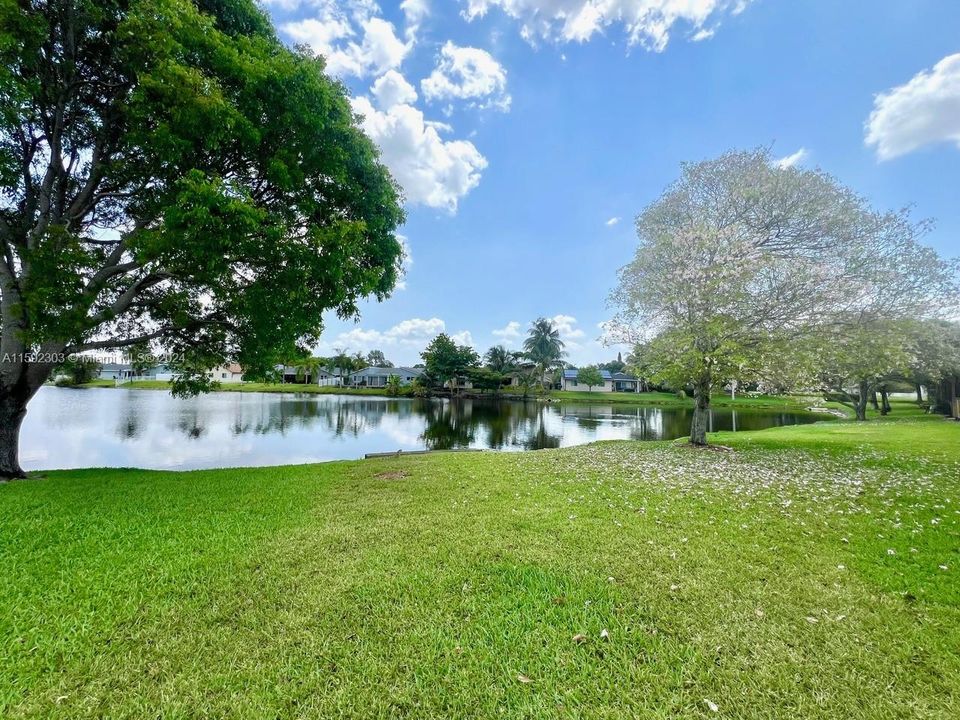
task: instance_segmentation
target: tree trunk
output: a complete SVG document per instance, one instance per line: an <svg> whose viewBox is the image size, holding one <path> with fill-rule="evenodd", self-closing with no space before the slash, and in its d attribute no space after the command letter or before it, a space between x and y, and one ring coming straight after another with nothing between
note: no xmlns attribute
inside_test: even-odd
<svg viewBox="0 0 960 720"><path fill-rule="evenodd" d="M889 394L887 388L883 387L880 392L881 394L881 415L885 416L889 414L891 410L891 407L889 399Z"/></svg>
<svg viewBox="0 0 960 720"><path fill-rule="evenodd" d="M0 389L0 481L27 477L19 465L19 437L21 425L26 413L28 397L21 394Z"/></svg>
<svg viewBox="0 0 960 720"><path fill-rule="evenodd" d="M915 387L917 399L917 403L923 403L923 398L922 387L920 384L916 384Z"/></svg>
<svg viewBox="0 0 960 720"><path fill-rule="evenodd" d="M706 434L709 420L710 404L710 384L708 380L702 378L694 385L694 396L695 402L690 439L691 444L698 446L707 446Z"/></svg>
<svg viewBox="0 0 960 720"><path fill-rule="evenodd" d="M867 381L861 381L859 385L859 394L855 405L856 419L859 421L866 421L866 409L870 393Z"/></svg>
<svg viewBox="0 0 960 720"><path fill-rule="evenodd" d="M878 399L876 390L869 393L872 406L875 411L880 411L880 407Z"/></svg>

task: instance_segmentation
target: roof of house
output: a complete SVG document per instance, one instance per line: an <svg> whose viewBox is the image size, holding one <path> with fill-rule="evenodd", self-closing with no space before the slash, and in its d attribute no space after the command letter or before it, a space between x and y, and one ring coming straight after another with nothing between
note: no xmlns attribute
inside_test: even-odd
<svg viewBox="0 0 960 720"><path fill-rule="evenodd" d="M576 381L578 377L578 368L568 368L563 371L563 376L565 380L571 380ZM601 369L600 373L604 381L614 379L609 370Z"/></svg>
<svg viewBox="0 0 960 720"><path fill-rule="evenodd" d="M382 367L371 366L352 374L357 375L407 375L417 377L423 374L423 370L418 368L398 367Z"/></svg>
<svg viewBox="0 0 960 720"><path fill-rule="evenodd" d="M105 363L101 365L100 370L101 372L105 371L109 372L118 371L131 370L133 365L127 364L109 363Z"/></svg>
<svg viewBox="0 0 960 720"><path fill-rule="evenodd" d="M621 372L617 372L612 375L612 380L631 381L637 381L640 379L633 375Z"/></svg>

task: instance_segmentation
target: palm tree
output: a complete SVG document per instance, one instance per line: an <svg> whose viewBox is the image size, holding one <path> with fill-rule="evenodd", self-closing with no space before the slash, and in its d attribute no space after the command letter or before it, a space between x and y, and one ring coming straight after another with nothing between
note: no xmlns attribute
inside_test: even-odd
<svg viewBox="0 0 960 720"><path fill-rule="evenodd" d="M564 344L560 337L560 333L550 321L542 317L536 320L531 326L529 335L524 341L523 346L527 356L536 366L540 385L543 390L543 379L548 370L558 366L565 354L564 349Z"/></svg>
<svg viewBox="0 0 960 720"><path fill-rule="evenodd" d="M334 348L334 352L335 354L333 360L335 369L338 371L340 380L341 387L344 383L344 372L349 373L351 370L351 360L347 353L348 352L347 348Z"/></svg>
<svg viewBox="0 0 960 720"><path fill-rule="evenodd" d="M305 382L309 379L310 384L317 384L319 371L322 369L324 361L320 358L311 356L301 360L297 366L297 379Z"/></svg>
<svg viewBox="0 0 960 720"><path fill-rule="evenodd" d="M484 356L485 363L489 369L495 372L503 374L513 370L516 366L516 361L515 354L508 350L502 345L498 345L490 348Z"/></svg>

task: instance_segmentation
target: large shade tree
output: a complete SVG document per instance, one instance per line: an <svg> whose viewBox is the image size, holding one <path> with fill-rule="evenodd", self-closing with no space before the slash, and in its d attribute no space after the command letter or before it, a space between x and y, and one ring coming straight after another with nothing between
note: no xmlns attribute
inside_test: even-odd
<svg viewBox="0 0 960 720"><path fill-rule="evenodd" d="M398 189L353 115L345 88L325 76L323 60L283 46L263 12L250 0L0 0L0 419L0 476L19 476L18 431L28 403L56 365L69 355L144 346L170 353L181 375L174 389L182 393L206 389L204 370L226 360L238 361L255 375L319 337L322 312L332 310L342 317L355 316L359 299L371 294L383 299L395 285L401 248L394 231L404 219Z"/></svg>
<svg viewBox="0 0 960 720"><path fill-rule="evenodd" d="M728 153L713 160L684 165L680 179L640 214L636 223L640 244L633 261L622 269L612 300L619 311L617 324L626 335L643 341L637 353L641 366L656 380L679 388L692 387L695 400L690 442L705 445L712 390L729 380L754 380L778 353L801 352L803 337L813 319L833 306L843 282L843 261L839 249L849 245L857 231L857 219L862 211L860 200L824 173L776 166L767 150Z"/></svg>

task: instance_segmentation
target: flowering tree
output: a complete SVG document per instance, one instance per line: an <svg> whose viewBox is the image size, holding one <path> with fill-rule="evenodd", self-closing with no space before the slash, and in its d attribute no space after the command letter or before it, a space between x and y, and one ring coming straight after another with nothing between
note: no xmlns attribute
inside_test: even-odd
<svg viewBox="0 0 960 720"><path fill-rule="evenodd" d="M862 202L824 173L777 167L766 150L728 153L714 160L683 166L681 178L637 218L640 245L633 261L621 270L619 284L610 298L619 311L615 324L626 336L646 341L636 352L641 365L653 379L679 387L692 386L696 405L690 435L692 444L705 445L712 388L728 380L754 380L778 353L803 351L802 340L816 316L834 307L843 281L841 248L851 243Z"/></svg>
<svg viewBox="0 0 960 720"><path fill-rule="evenodd" d="M816 354L820 361L819 379L825 396L854 408L858 420L865 420L867 401L891 379L905 379L910 373L910 369L923 361L921 321L936 319L956 309L958 293L957 263L945 260L921 242L931 225L929 221L912 222L908 209L885 213L866 211L858 216L853 242L843 248L843 287L830 316L821 318L816 332L820 337Z"/></svg>

